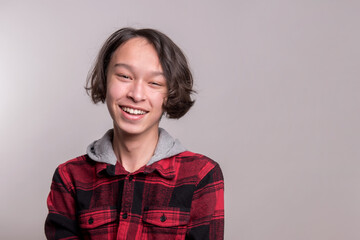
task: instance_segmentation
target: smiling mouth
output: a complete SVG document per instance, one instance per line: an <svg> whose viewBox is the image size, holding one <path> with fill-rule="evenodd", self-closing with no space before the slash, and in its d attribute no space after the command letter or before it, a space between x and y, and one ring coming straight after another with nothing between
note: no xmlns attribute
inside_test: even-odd
<svg viewBox="0 0 360 240"><path fill-rule="evenodd" d="M142 110L126 107L121 107L121 109L125 112L129 114L136 115L143 115L147 113L147 112Z"/></svg>

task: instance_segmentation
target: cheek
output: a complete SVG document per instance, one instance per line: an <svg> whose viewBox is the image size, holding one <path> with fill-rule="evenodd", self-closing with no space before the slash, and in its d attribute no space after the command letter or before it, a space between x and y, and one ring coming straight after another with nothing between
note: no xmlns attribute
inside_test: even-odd
<svg viewBox="0 0 360 240"><path fill-rule="evenodd" d="M167 99L167 95L166 94L163 98L163 105L166 105L167 101L168 97Z"/></svg>
<svg viewBox="0 0 360 240"><path fill-rule="evenodd" d="M113 104L113 100L112 100L110 95L109 92L107 92L108 94L106 96L105 102L109 113L114 120L115 113L115 109Z"/></svg>
<svg viewBox="0 0 360 240"><path fill-rule="evenodd" d="M106 94L106 96L105 101L109 109L110 109L111 104L113 101L113 96L112 89L108 88Z"/></svg>
<svg viewBox="0 0 360 240"><path fill-rule="evenodd" d="M107 92L105 100L107 107L111 114L114 109L115 111L114 105L121 94L120 89L116 84L114 84L110 83L107 88Z"/></svg>
<svg viewBox="0 0 360 240"><path fill-rule="evenodd" d="M110 96L109 98L109 94L107 94L105 101L106 104L109 111L111 108L111 101L112 103Z"/></svg>
<svg viewBox="0 0 360 240"><path fill-rule="evenodd" d="M163 94L161 94L157 97L156 102L156 106L160 108L161 108L162 112L164 109L164 107L166 103L167 99L167 95Z"/></svg>
<svg viewBox="0 0 360 240"><path fill-rule="evenodd" d="M167 90L164 94L163 92L162 99L162 105L165 106L167 102L168 98L168 93Z"/></svg>
<svg viewBox="0 0 360 240"><path fill-rule="evenodd" d="M114 83L110 83L107 88L107 95L106 97L107 101L112 101L117 99L121 97L124 93L124 86L120 85L122 84Z"/></svg>

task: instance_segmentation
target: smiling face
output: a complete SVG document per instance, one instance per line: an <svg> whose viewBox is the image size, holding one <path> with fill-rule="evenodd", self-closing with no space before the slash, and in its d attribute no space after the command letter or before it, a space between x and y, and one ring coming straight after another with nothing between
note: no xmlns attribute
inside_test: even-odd
<svg viewBox="0 0 360 240"><path fill-rule="evenodd" d="M140 37L136 37L129 40L116 49L107 68L107 82L106 103L110 114L114 122L115 131L124 134L136 135L150 133L157 133L160 120L163 113L163 104L167 95L167 88L166 81L157 53L152 45L145 39Z"/></svg>

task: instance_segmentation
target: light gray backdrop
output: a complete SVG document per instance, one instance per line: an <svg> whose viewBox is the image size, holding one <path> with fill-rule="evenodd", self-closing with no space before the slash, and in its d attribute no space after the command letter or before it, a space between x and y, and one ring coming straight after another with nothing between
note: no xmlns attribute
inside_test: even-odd
<svg viewBox="0 0 360 240"><path fill-rule="evenodd" d="M46 200L52 175L58 164L84 153L87 144L100 137L112 124L104 105L94 106L83 90L87 74L102 43L109 34L123 26L158 28L170 36L186 53L193 71L198 92L196 104L186 117L178 121L163 120L162 125L192 151L203 153L219 162L224 172L226 184L226 239L263 240L346 240L360 239L360 147L359 79L360 71L360 6L359 1L307 0L290 1L280 0L264 1L244 0L222 1L218 0L182 1L154 0L108 1L82 0L12 1L0 0L0 111L1 117L0 158L0 239L44 239L43 224L47 213Z"/></svg>

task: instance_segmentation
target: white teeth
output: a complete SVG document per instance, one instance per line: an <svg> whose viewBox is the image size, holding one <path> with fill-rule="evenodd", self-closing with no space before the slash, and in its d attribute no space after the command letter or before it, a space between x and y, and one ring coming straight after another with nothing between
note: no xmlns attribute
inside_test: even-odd
<svg viewBox="0 0 360 240"><path fill-rule="evenodd" d="M128 113L136 115L141 115L147 113L144 111L140 110L127 107L122 107L122 110Z"/></svg>

